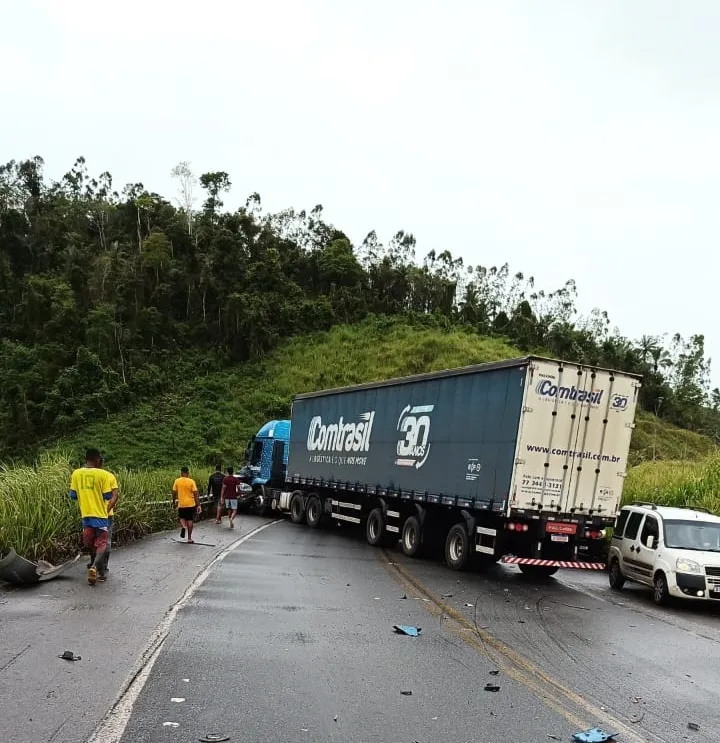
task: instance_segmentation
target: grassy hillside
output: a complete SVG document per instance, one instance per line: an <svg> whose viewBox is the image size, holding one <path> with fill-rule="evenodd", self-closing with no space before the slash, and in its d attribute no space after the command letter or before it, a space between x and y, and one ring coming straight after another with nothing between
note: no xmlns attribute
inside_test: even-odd
<svg viewBox="0 0 720 743"><path fill-rule="evenodd" d="M485 338L455 329L449 331L400 321L376 319L358 325L338 327L326 333L295 339L257 363L197 376L155 398L107 421L96 423L60 442L63 448L78 452L91 443L108 452L108 464L139 468L177 466L186 460L210 464L217 460L237 462L248 439L267 420L288 415L293 394L314 390L521 356L518 350L497 339ZM650 414L639 413L633 438L632 463L655 459L695 459L717 450L709 439L662 422Z"/></svg>

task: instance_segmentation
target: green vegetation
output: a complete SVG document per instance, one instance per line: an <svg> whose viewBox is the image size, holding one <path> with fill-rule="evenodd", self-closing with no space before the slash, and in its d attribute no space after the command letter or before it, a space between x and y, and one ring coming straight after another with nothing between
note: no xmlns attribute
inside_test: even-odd
<svg viewBox="0 0 720 743"><path fill-rule="evenodd" d="M66 501L68 470L88 444L102 447L123 488L119 538L130 538L170 525L173 516L148 504L163 497L182 463L238 463L248 437L266 420L288 415L291 397L299 392L535 353L631 372L642 376L641 407L633 440L628 496L711 500L720 430L720 390L711 390L703 336L629 339L612 330L607 314L597 309L586 318L577 313L575 283L569 279L553 292L535 288L533 279L501 267L468 266L445 249L416 260L414 236L399 230L385 246L373 231L356 247L342 231L324 221L322 208L265 215L256 193L235 213L223 211L222 197L232 186L227 172L209 172L196 179L185 162L173 170L181 192L177 207L137 182L117 192L108 173L92 178L82 157L59 182L47 181L40 157L0 166L0 459L19 463L0 471L0 550L12 546L25 555L51 557L71 549L77 534L76 506ZM200 185L206 201L196 210L193 190ZM696 459L698 463L651 463L657 459Z"/></svg>
<svg viewBox="0 0 720 743"><path fill-rule="evenodd" d="M624 489L624 503L641 500L672 506L685 506L705 508L720 515L720 455L715 454L694 462L667 461L645 462L635 467L631 470Z"/></svg>
<svg viewBox="0 0 720 743"><path fill-rule="evenodd" d="M598 310L586 318L577 313L573 280L550 292L535 287L533 279L503 267L471 266L441 247L416 261L414 236L401 230L383 245L373 231L356 247L341 230L323 220L323 209L263 214L259 195L253 193L237 212L224 212L222 198L231 187L230 175L220 170L195 177L184 162L172 171L180 188L176 206L137 182L115 191L110 173L90 177L83 157L58 181L47 181L41 157L0 165L0 459L28 461L59 436L71 436L101 421L112 430L116 414L135 406L148 408L161 396L168 421L174 400L184 404L195 376L205 379L208 399L234 396L237 392L222 381L234 382L237 363L260 360L289 339L359 322L371 315L398 318L432 318L438 326L510 344L522 352L543 349L551 356L634 372L642 376L641 407L671 423L716 438L720 437L720 391L711 391L703 336L629 339L612 330L607 314ZM208 430L205 452L224 444L207 421L208 410L195 410L196 420L185 414L175 430L167 430L165 462L193 454L200 429ZM263 393L250 389L250 410L263 412L285 402L287 387L275 393L265 384ZM426 368L425 355L402 362L402 354L386 346L390 367L410 371ZM331 383L316 370L307 373L307 385ZM194 188L205 191L205 202L196 210ZM125 429L123 442L144 433ZM126 446L129 460L142 460ZM441 359L430 347L427 357Z"/></svg>
<svg viewBox="0 0 720 743"><path fill-rule="evenodd" d="M211 466L215 461L238 462L248 439L265 421L289 416L291 397L297 393L521 356L522 352L500 339L480 337L468 329L440 326L429 317L410 322L403 319L371 318L352 326L339 326L327 332L293 339L260 360L226 370L208 371L175 386L173 390L101 422L92 424L80 433L62 440L62 448L79 451L96 441L107 451L109 464L116 462L135 468L181 465L181 455ZM640 412L632 441L632 464L651 459L696 459L717 449L706 437L674 426L649 414Z"/></svg>
<svg viewBox="0 0 720 743"><path fill-rule="evenodd" d="M72 468L69 458L60 454L48 454L40 457L34 467L0 468L0 554L12 548L19 554L30 559L44 559L53 561L76 553L80 545L79 514L77 504L67 497ZM170 506L158 506L154 502L169 499L173 481L179 474L178 469L163 469L135 472L121 468L115 471L121 493L121 500L117 509L114 539L120 544L159 530L170 528L176 523L175 513ZM201 486L206 483L210 472L192 468L191 473Z"/></svg>
<svg viewBox="0 0 720 743"><path fill-rule="evenodd" d="M267 420L289 416L292 396L297 393L518 356L520 352L498 339L483 338L462 329L447 330L380 317L356 325L337 327L328 332L292 340L260 361L217 372L209 372L109 420L90 425L81 434L62 440L63 448L79 451L93 441L99 442L108 455L108 463L119 462L134 468L180 464L178 452L209 465L216 461L238 463L249 437Z"/></svg>

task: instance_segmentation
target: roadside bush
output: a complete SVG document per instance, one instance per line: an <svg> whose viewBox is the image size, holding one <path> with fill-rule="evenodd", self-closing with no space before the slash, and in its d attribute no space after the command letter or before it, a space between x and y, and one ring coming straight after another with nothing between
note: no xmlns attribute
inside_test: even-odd
<svg viewBox="0 0 720 743"><path fill-rule="evenodd" d="M34 466L0 466L0 553L5 553L11 549L31 560L43 559L53 562L76 553L80 544L80 517L77 503L68 498L70 478L73 467L71 457L57 452L40 457ZM119 544L174 526L175 516L170 503L158 505L157 501L169 501L173 481L180 474L174 468L138 471L121 468L114 471L120 488L120 498L115 516L114 543ZM202 489L210 472L205 467L191 468L191 474Z"/></svg>

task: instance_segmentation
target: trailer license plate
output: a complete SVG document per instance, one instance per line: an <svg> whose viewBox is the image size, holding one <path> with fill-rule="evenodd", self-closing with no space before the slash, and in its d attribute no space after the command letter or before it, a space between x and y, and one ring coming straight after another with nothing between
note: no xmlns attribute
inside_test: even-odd
<svg viewBox="0 0 720 743"><path fill-rule="evenodd" d="M715 593L720 593L720 585L713 585L712 588L712 592Z"/></svg>
<svg viewBox="0 0 720 743"><path fill-rule="evenodd" d="M572 535L576 534L577 528L577 524L571 523L550 521L546 523L545 528L546 533L551 533L568 535Z"/></svg>
<svg viewBox="0 0 720 743"><path fill-rule="evenodd" d="M567 542L569 541L569 537L568 535L556 534L551 534L551 541L556 542Z"/></svg>

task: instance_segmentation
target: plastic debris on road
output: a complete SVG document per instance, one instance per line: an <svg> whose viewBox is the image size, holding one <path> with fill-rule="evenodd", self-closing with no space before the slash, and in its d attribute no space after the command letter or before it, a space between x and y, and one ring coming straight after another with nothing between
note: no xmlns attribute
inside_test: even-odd
<svg viewBox="0 0 720 743"><path fill-rule="evenodd" d="M58 576L76 563L81 558L81 553L77 554L75 558L57 566L45 561L40 560L36 563L19 556L14 550L10 550L5 556L0 555L0 580L10 584L31 584L49 580Z"/></svg>
<svg viewBox="0 0 720 743"><path fill-rule="evenodd" d="M588 730L573 734L572 739L578 743L604 743L607 741L614 741L618 734L616 733L608 733L600 728L593 728Z"/></svg>
<svg viewBox="0 0 720 743"><path fill-rule="evenodd" d="M500 690L500 686L491 683L487 683L484 688L485 691L492 692L497 692Z"/></svg>
<svg viewBox="0 0 720 743"><path fill-rule="evenodd" d="M199 738L200 743L221 743L225 741L229 741L230 737L226 735L220 734L206 734L204 738Z"/></svg>
<svg viewBox="0 0 720 743"><path fill-rule="evenodd" d="M416 637L421 633L421 628L416 627L412 626L400 625L393 625L394 630L395 629L396 633Z"/></svg>
<svg viewBox="0 0 720 743"><path fill-rule="evenodd" d="M406 690L404 691L400 691L401 695L408 696L410 696L414 693L410 690Z"/></svg>
<svg viewBox="0 0 720 743"><path fill-rule="evenodd" d="M688 725L688 729L695 731L699 731L701 729L700 728L699 724L693 722L689 722Z"/></svg>

